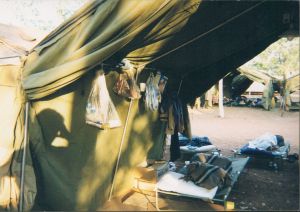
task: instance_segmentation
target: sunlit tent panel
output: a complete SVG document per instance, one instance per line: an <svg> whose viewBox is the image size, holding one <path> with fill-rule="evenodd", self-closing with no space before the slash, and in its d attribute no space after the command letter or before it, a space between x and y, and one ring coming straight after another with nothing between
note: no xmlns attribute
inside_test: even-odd
<svg viewBox="0 0 300 212"><path fill-rule="evenodd" d="M138 1L134 0L132 1L96 1L91 3L79 12L79 17L75 16L47 37L29 56L24 68L24 76L23 85L29 98L34 99L45 96L70 83L77 79L89 70L109 58L117 52L124 57L131 51L139 47L146 47L144 54L148 54L153 47L152 57L159 53L161 49L171 36L178 32L188 19L191 14L196 11L199 1ZM149 61L141 59L137 61L140 66L146 65ZM142 58L143 54L138 54L137 57Z"/></svg>
<svg viewBox="0 0 300 212"><path fill-rule="evenodd" d="M292 92L296 92L294 91L300 90L300 76L299 74L297 75L292 76L288 78L287 79L287 86L290 90Z"/></svg>
<svg viewBox="0 0 300 212"><path fill-rule="evenodd" d="M277 39L279 35L289 29L291 23L298 27L298 4L294 2L242 1L238 2L228 1L215 1L133 0L123 1L106 0L90 2L77 13L50 34L30 52L24 63L21 83L25 93L22 104L18 107L23 108L25 100L30 100L31 104L29 133L30 137L30 148L34 163L37 186L36 209L61 210L98 210L108 198L123 128L101 130L85 124L84 116L86 103L95 71L103 68L102 63L111 65L106 71L107 88L123 123L124 123L130 102L112 93L112 88L117 76L113 67L126 56L140 71L138 82L145 82L151 69L141 69L145 66L161 71L169 78L168 89L178 91L184 105L198 96L222 78L230 71L238 67L257 54ZM130 189L133 179L131 174L133 167L147 158L160 159L163 153L164 125L158 118L157 114L145 110L142 100L134 102L130 116L115 186L114 197ZM283 21L283 16L287 12L291 17L288 22ZM22 131L17 129L16 134L21 135Z"/></svg>
<svg viewBox="0 0 300 212"><path fill-rule="evenodd" d="M40 35L35 33L33 34L16 27L2 24L0 24L0 95L1 99L0 110L0 115L1 119L0 126L0 208L5 205L11 205L12 208L16 208L18 204L18 198L20 194L20 176L21 160L24 123L23 119L24 115L21 108L24 97L20 85L20 81L22 70L22 62L26 54L36 45L39 40L37 39ZM25 197L26 205L29 206L33 204L36 191L35 177L29 152L27 153L27 162L25 168L27 179L25 189L26 193ZM27 206L23 209L29 209Z"/></svg>

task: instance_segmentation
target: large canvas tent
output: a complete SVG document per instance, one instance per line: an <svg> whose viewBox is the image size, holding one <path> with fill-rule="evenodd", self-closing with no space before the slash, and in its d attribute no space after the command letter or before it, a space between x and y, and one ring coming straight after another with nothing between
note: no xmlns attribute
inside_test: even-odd
<svg viewBox="0 0 300 212"><path fill-rule="evenodd" d="M272 80L276 82L281 82L285 81L290 92L292 93L294 92L300 88L299 73L293 74L295 75L279 76L272 76L269 74L263 71L258 71L243 69L238 69L238 72L242 75L255 82L258 82L262 84L266 84L268 82Z"/></svg>
<svg viewBox="0 0 300 212"><path fill-rule="evenodd" d="M245 69L238 69L238 70L244 78L246 78L249 80L263 84L264 84L263 99L263 106L265 109L269 109L269 106L272 98L274 94L274 90L285 95L281 98L285 98L286 105L289 107L291 106L290 94L295 92L299 90L300 86L300 77L299 73L297 73L291 76L286 75L280 76L272 76L267 73L263 71L256 71L252 70L252 71ZM280 90L280 86L283 86L283 90L281 92ZM240 89L243 93L246 89Z"/></svg>
<svg viewBox="0 0 300 212"><path fill-rule="evenodd" d="M241 95L250 87L253 82L261 84L261 86L264 86L263 93L263 108L268 109L271 100L273 96L274 91L280 92L280 85L284 85L285 94L285 98L288 99L290 98L290 94L298 91L300 86L299 73L297 73L291 76L273 76L261 70L250 70L240 68L228 74L224 77L224 90L225 96L233 99Z"/></svg>
<svg viewBox="0 0 300 212"><path fill-rule="evenodd" d="M129 59L135 66L139 74L138 82L145 82L152 69L160 70L169 78L168 89L177 91L184 104L188 103L227 74L231 70L235 69L257 54L277 39L279 35L294 27L298 31L299 7L298 2L282 1L278 2L274 1L206 1L192 0L188 1L164 0L126 0L122 1L108 0L90 2L50 34L35 47L25 59L16 82L16 91L20 98L9 100L16 108L11 117L7 117L9 130L5 143L21 142L23 138L24 103L30 101L30 117L29 132L30 148L36 179L37 191L34 208L58 210L98 210L108 198L123 131L123 127L107 130L101 130L85 124L85 107L95 70L103 69L102 63L109 64L106 74L107 88L124 125L130 105L132 105L118 171L115 180L114 197L130 189L132 181L132 169L146 158L160 159L163 151L164 131L164 124L158 120L157 113L146 111L141 100L130 102L114 94L111 89L117 77L113 67L124 58ZM28 208L34 204L32 200L27 202ZM187 122L188 116L186 107L184 107ZM146 65L149 69L143 69Z"/></svg>

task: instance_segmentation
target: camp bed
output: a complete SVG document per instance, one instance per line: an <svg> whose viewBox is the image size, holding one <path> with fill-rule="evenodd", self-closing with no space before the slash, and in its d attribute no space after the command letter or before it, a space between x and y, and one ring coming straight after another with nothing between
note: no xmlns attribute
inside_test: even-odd
<svg viewBox="0 0 300 212"><path fill-rule="evenodd" d="M243 156L248 157L251 159L258 159L267 160L269 161L269 165L273 167L276 170L283 165L283 161L288 159L288 155L290 150L290 145L287 141L284 146L281 147L276 150L270 151L255 149L248 148L248 144L245 145L241 148L236 150L232 150L234 151L234 156Z"/></svg>
<svg viewBox="0 0 300 212"><path fill-rule="evenodd" d="M234 185L237 181L240 174L245 167L250 157L243 158L233 157L228 158L232 161L229 174L232 180L230 185L218 190L218 188L216 187L209 190L205 188L198 186L191 181L185 181L184 179L180 179L185 175L178 173L169 171L160 178L156 185L155 191L156 193L156 207L159 211L159 205L158 201L159 197L159 194L161 194L191 198L200 199L209 202L224 205L226 208L226 202L229 195Z"/></svg>
<svg viewBox="0 0 300 212"><path fill-rule="evenodd" d="M220 153L220 151L216 146L212 145L208 145L199 147L187 145L188 146L180 146L180 151L182 156L181 156L185 161L185 159L189 160L191 157L197 153L213 153L219 155Z"/></svg>
<svg viewBox="0 0 300 212"><path fill-rule="evenodd" d="M212 145L207 145L205 146L198 147L194 146L180 146L180 148L181 152L190 153L197 153L212 152L216 151L217 153L218 149L217 150L216 146Z"/></svg>

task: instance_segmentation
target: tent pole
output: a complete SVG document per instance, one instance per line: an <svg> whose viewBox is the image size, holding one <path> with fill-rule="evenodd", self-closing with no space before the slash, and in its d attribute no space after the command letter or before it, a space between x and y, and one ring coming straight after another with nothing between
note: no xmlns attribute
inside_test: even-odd
<svg viewBox="0 0 300 212"><path fill-rule="evenodd" d="M115 169L114 175L113 176L113 180L110 192L108 201L112 200L111 199L114 187L115 179L118 169L119 165L120 158L121 156L122 148L124 141L126 133L127 126L128 122L131 109L133 100L131 98L128 111L126 119L124 128L121 140L121 145L120 143L119 151L118 155L117 162Z"/></svg>
<svg viewBox="0 0 300 212"><path fill-rule="evenodd" d="M19 212L21 212L23 211L24 193L24 187L25 171L26 153L28 137L28 125L29 107L29 102L26 102L25 107L25 127L24 136L23 153L22 157L21 172L21 178L20 187Z"/></svg>
<svg viewBox="0 0 300 212"><path fill-rule="evenodd" d="M222 118L224 118L224 113L223 98L223 79L219 80L219 116Z"/></svg>

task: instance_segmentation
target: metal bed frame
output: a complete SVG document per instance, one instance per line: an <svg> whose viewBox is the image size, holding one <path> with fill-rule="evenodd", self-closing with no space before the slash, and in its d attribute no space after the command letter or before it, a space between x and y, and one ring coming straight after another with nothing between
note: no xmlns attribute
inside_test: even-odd
<svg viewBox="0 0 300 212"><path fill-rule="evenodd" d="M249 154L241 153L241 149L233 150L234 152L234 157L241 156L248 157L251 159L256 159L269 160L269 166L272 166L276 171L282 167L283 165L283 161L288 159L288 155L290 150L290 144L288 143L285 144L286 148L286 151L281 154L272 154L272 156L268 155L263 155Z"/></svg>
<svg viewBox="0 0 300 212"><path fill-rule="evenodd" d="M236 157L231 157L228 159L231 159L232 163L231 168L232 168L229 174L232 179L232 181L231 185L225 188L224 188L216 193L213 199L203 198L197 196L185 194L175 192L160 190L160 189L156 187L155 190L155 201L156 209L160 211L158 202L159 198L159 193L164 194L181 197L185 197L197 199L200 199L207 202L223 205L226 209L226 205L227 199L234 185L237 181L239 176L244 169L249 160L249 157L242 158Z"/></svg>

